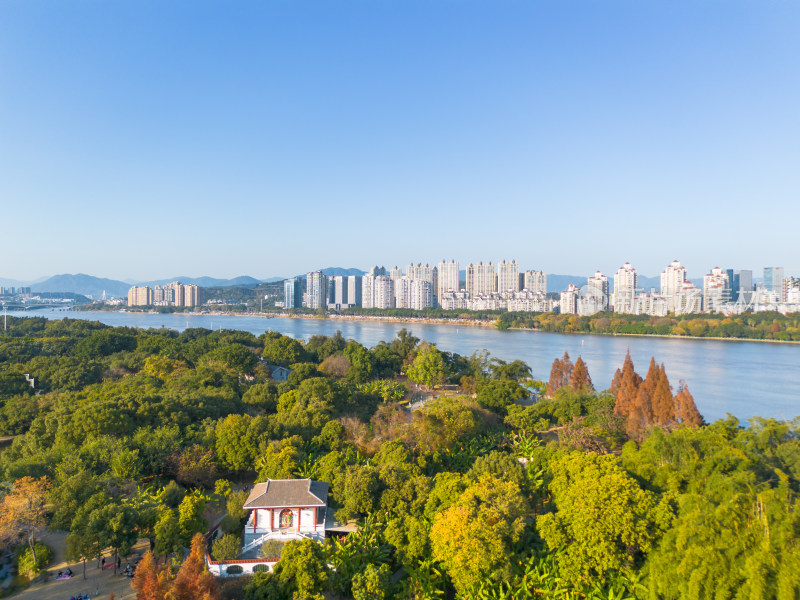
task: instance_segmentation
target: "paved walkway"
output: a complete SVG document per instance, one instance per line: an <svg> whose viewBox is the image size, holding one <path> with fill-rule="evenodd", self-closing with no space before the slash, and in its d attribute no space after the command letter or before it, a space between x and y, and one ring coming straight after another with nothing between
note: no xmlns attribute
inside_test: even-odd
<svg viewBox="0 0 800 600"><path fill-rule="evenodd" d="M135 593L131 587L129 578L114 574L113 569L101 570L97 568L97 561L86 561L86 580L83 579L83 563L68 562L64 560L66 532L47 532L40 540L54 549L54 557L48 570L47 582L34 584L22 592L12 597L24 600L68 600L73 596L83 593L87 594L92 598L100 598L104 600L113 592L116 600L135 600ZM133 550L130 559L143 554L149 547L148 540L139 540ZM63 581L55 581L58 571L64 571L68 566L73 572L73 578ZM122 566L125 567L126 562L123 558ZM113 558L106 557L108 562Z"/></svg>

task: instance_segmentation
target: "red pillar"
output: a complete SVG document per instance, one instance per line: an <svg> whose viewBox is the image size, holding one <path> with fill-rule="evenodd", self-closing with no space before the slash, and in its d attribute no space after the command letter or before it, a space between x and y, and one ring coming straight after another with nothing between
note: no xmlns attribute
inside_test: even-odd
<svg viewBox="0 0 800 600"><path fill-rule="evenodd" d="M257 528L257 519L258 509L255 509L254 512L254 520L253 531L255 534L255 532Z"/></svg>

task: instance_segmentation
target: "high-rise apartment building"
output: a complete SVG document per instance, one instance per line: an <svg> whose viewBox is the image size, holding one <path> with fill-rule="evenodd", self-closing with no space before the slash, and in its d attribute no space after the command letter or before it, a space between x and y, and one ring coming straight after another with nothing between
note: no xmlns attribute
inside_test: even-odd
<svg viewBox="0 0 800 600"><path fill-rule="evenodd" d="M153 304L160 306L167 306L175 304L175 288L171 285L156 285L153 289Z"/></svg>
<svg viewBox="0 0 800 600"><path fill-rule="evenodd" d="M800 302L800 278L794 277L786 277L783 281L781 301L795 303Z"/></svg>
<svg viewBox="0 0 800 600"><path fill-rule="evenodd" d="M714 267L709 274L705 275L703 279L703 309L708 312L720 311L730 298L729 279L727 272L718 267Z"/></svg>
<svg viewBox="0 0 800 600"><path fill-rule="evenodd" d="M329 281L329 296L332 296L332 303L340 306L348 304L348 293L347 278L344 276L333 276Z"/></svg>
<svg viewBox="0 0 800 600"><path fill-rule="evenodd" d="M529 292L547 294L547 275L542 271L530 270L524 272L524 289L528 290Z"/></svg>
<svg viewBox="0 0 800 600"><path fill-rule="evenodd" d="M394 307L399 308L410 308L411 284L412 280L407 276L405 276L393 281L393 287Z"/></svg>
<svg viewBox="0 0 800 600"><path fill-rule="evenodd" d="M373 307L384 309L393 307L393 280L388 276L384 275L380 275L375 278L373 285Z"/></svg>
<svg viewBox="0 0 800 600"><path fill-rule="evenodd" d="M626 262L617 272L614 277L614 312L621 313L632 313L634 310L634 300L636 296L638 281L638 276L636 271L630 263Z"/></svg>
<svg viewBox="0 0 800 600"><path fill-rule="evenodd" d="M496 276L494 266L492 262L486 263L481 262L477 264L472 263L467 266L466 273L466 290L473 298L478 295L488 295L492 293L496 290Z"/></svg>
<svg viewBox="0 0 800 600"><path fill-rule="evenodd" d="M183 300L184 302L183 306L190 307L196 306L199 302L199 286L192 284L187 285L182 285L184 294Z"/></svg>
<svg viewBox="0 0 800 600"><path fill-rule="evenodd" d="M682 266L678 260L673 260L661 274L661 296L665 298L667 303L667 308L669 312L675 312L675 296L682 287L687 278L686 268Z"/></svg>
<svg viewBox="0 0 800 600"><path fill-rule="evenodd" d="M361 296L362 300L361 305L364 308L391 308L393 305L393 282L391 278L387 276L385 268L375 266L365 275L361 279Z"/></svg>
<svg viewBox="0 0 800 600"><path fill-rule="evenodd" d="M406 276L413 280L424 280L433 283L437 269L427 264L423 265L419 263L417 264L408 264L406 271Z"/></svg>
<svg viewBox="0 0 800 600"><path fill-rule="evenodd" d="M502 259L498 264L497 292L517 292L520 290L519 285L519 266L516 260L507 261Z"/></svg>
<svg viewBox="0 0 800 600"><path fill-rule="evenodd" d="M388 274L392 281L392 288L393 300L394 306L397 306L397 292L398 288L397 283L404 275L402 269L396 266L390 270Z"/></svg>
<svg viewBox="0 0 800 600"><path fill-rule="evenodd" d="M284 281L284 309L296 309L302 307L302 282L297 278L291 278Z"/></svg>
<svg viewBox="0 0 800 600"><path fill-rule="evenodd" d="M305 307L313 309L325 308L328 297L328 278L320 271L316 271L307 273L305 303Z"/></svg>
<svg viewBox="0 0 800 600"><path fill-rule="evenodd" d="M580 289L575 284L570 283L567 290L561 292L560 297L560 310L561 314L577 314L578 310L578 299L580 295Z"/></svg>
<svg viewBox="0 0 800 600"><path fill-rule="evenodd" d="M676 314L693 314L700 313L702 308L703 291L687 279L675 295L674 310L672 311Z"/></svg>
<svg viewBox="0 0 800 600"><path fill-rule="evenodd" d="M428 308L433 307L433 284L429 280L410 280L410 284L408 288L408 308L415 310L422 310Z"/></svg>
<svg viewBox="0 0 800 600"><path fill-rule="evenodd" d="M731 302L735 302L739 300L740 282L740 275L736 270L732 269L727 269L726 272L728 276L730 299Z"/></svg>
<svg viewBox="0 0 800 600"><path fill-rule="evenodd" d="M436 292L438 284L438 270L435 266L431 266L428 264L423 265L418 263L419 264L408 264L406 272L406 277L413 281L428 281L431 285L433 291L432 294Z"/></svg>
<svg viewBox="0 0 800 600"><path fill-rule="evenodd" d="M350 305L361 306L362 294L362 276L347 276L347 292L348 302Z"/></svg>
<svg viewBox="0 0 800 600"><path fill-rule="evenodd" d="M144 286L134 286L129 289L128 296L128 306L148 306L154 303L153 291L150 287Z"/></svg>
<svg viewBox="0 0 800 600"><path fill-rule="evenodd" d="M374 308L374 284L376 276L372 275L368 273L362 277L362 283L361 306L363 308Z"/></svg>
<svg viewBox="0 0 800 600"><path fill-rule="evenodd" d="M587 296L594 299L597 306L599 306L598 310L604 311L608 309L609 303L609 284L607 276L604 275L598 270L595 275L587 279Z"/></svg>
<svg viewBox="0 0 800 600"><path fill-rule="evenodd" d="M178 282L174 282L176 283L170 284L173 288L174 292L174 306L185 306L186 302L185 295L186 297L184 286Z"/></svg>
<svg viewBox="0 0 800 600"><path fill-rule="evenodd" d="M445 293L450 292L455 292L459 291L460 284L459 277L459 264L456 260L446 261L442 260L438 265L438 285L436 295L440 304Z"/></svg>
<svg viewBox="0 0 800 600"><path fill-rule="evenodd" d="M745 303L749 304L753 301L754 289L752 270L736 270L734 273L737 280L737 296L736 301L740 300Z"/></svg>
<svg viewBox="0 0 800 600"><path fill-rule="evenodd" d="M763 270L763 285L766 290L773 292L782 293L784 274L784 267L765 267Z"/></svg>
<svg viewBox="0 0 800 600"><path fill-rule="evenodd" d="M129 290L128 299L129 306L144 306L148 305L192 307L199 303L199 287L193 284L185 285L177 281L161 286L155 286L155 289L145 286L140 287L134 286Z"/></svg>

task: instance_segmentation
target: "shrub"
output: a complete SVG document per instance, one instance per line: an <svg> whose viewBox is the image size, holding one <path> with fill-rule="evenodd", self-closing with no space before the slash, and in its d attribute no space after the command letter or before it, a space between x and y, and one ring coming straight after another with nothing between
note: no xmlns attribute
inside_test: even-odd
<svg viewBox="0 0 800 600"><path fill-rule="evenodd" d="M238 535L226 534L215 541L212 546L212 556L215 561L222 561L234 559L239 555L241 547Z"/></svg>
<svg viewBox="0 0 800 600"><path fill-rule="evenodd" d="M277 540L267 540L262 546L262 555L266 558L280 558L284 547L284 542Z"/></svg>
<svg viewBox="0 0 800 600"><path fill-rule="evenodd" d="M35 542L36 560L34 565L33 554L30 547L26 546L18 551L16 558L18 571L22 575L26 575L30 577L34 576L44 567L49 563L53 556L53 550L44 544Z"/></svg>

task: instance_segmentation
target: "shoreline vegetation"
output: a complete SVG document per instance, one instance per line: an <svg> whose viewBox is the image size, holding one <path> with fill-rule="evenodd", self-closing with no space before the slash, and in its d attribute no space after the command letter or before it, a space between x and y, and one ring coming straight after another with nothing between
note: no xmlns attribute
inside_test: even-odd
<svg viewBox="0 0 800 600"><path fill-rule="evenodd" d="M139 540L148 548L131 581L138 600L176 598L293 600L300 598L518 600L719 598L719 590L740 590L747 598L795 598L800 591L800 550L796 544L800 501L800 422L754 417L746 424L731 416L706 424L685 381L674 387L657 357L636 366L628 353L606 391L595 386L582 356L554 358L548 377L520 360L504 361L478 349L469 356L442 351L405 330L369 348L337 332L300 341L270 330L259 335L237 330L116 327L89 320L10 316L0 339L0 435L16 437L0 454L0 478L11 484L0 489L0 546L18 554L19 588L36 579L47 560L41 544L45 529L65 531L64 556L75 573L104 556L128 563ZM214 579L204 571L205 556L235 564L240 559L249 486L267 479L308 479L328 483L328 509L339 523L357 522L356 530L340 539L269 542L256 551L262 557L281 557L272 571Z"/></svg>
<svg viewBox="0 0 800 600"><path fill-rule="evenodd" d="M357 313L278 311L250 312L217 310L201 311L116 309L112 312L134 312L164 314L186 314L192 316L228 316L274 318L323 319L350 321L373 321L395 323L415 323L472 327L493 327L499 330L527 331L568 334L642 337L653 337L671 339L783 343L800 344L800 314L760 313L735 316L695 314L669 317L649 317L645 315L617 315L602 313L586 317L548 313L507 313L487 311L468 315L462 311L457 315L430 316L425 313L394 315L383 312L368 313L361 311ZM80 312L109 312L91 306ZM677 328L681 333L670 333L665 330ZM751 336L732 335L736 333L747 333Z"/></svg>

